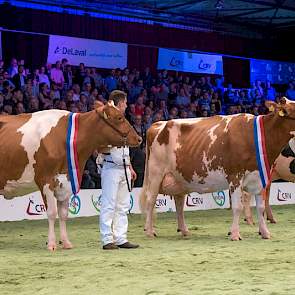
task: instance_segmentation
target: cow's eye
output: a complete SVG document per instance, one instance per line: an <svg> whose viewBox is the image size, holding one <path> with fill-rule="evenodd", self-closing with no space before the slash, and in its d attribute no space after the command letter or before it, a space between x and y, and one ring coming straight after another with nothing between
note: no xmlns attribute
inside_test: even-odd
<svg viewBox="0 0 295 295"><path fill-rule="evenodd" d="M118 120L121 121L124 119L122 117L118 117Z"/></svg>

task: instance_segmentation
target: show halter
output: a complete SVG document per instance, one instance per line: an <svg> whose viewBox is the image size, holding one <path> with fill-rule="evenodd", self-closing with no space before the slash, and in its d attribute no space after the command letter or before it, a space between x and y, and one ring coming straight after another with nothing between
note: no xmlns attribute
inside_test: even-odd
<svg viewBox="0 0 295 295"><path fill-rule="evenodd" d="M77 113L70 113L69 115L67 132L66 145L67 155L68 169L71 185L73 195L77 195L80 189L80 177L79 166L77 150L77 146L78 122L78 118L79 114Z"/></svg>

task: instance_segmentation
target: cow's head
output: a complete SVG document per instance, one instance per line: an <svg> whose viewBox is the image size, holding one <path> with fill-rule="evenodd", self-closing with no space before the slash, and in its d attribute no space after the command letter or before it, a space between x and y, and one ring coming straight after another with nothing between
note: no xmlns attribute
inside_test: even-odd
<svg viewBox="0 0 295 295"><path fill-rule="evenodd" d="M275 114L283 118L290 119L294 119L295 121L295 102L292 101L287 99L286 97L282 97L278 103L271 101L266 101L266 103L265 103L269 110Z"/></svg>
<svg viewBox="0 0 295 295"><path fill-rule="evenodd" d="M103 123L103 127L101 131L105 142L108 142L108 146L121 146L125 145L130 146L138 146L142 142L142 138L137 134L135 130L130 124L127 120L122 112L116 107L112 101L110 101L104 105L97 103L95 108L98 115Z"/></svg>

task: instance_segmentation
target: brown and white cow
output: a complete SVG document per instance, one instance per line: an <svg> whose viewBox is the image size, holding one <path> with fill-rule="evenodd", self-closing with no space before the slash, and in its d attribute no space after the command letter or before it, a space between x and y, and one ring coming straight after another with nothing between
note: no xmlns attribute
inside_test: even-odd
<svg viewBox="0 0 295 295"><path fill-rule="evenodd" d="M281 179L282 180L291 182L295 183L295 139L293 136L289 141L283 149L276 160L273 166L272 173L272 181ZM253 224L253 218L250 205L250 196L247 196L245 200L244 207L245 217L248 224ZM272 213L271 207L269 205L270 188L268 186L266 196L267 196L265 206L266 215L268 220L272 223L276 223L276 219L274 217Z"/></svg>
<svg viewBox="0 0 295 295"><path fill-rule="evenodd" d="M178 216L178 227L184 235L188 231L183 219L184 194L192 192L205 193L212 192L229 188L232 199L233 221L231 229L231 240L240 240L239 219L243 208L242 203L242 191L246 191L251 195L255 196L259 219L259 230L263 238L269 238L270 234L267 228L263 215L265 205L261 195L262 187L256 161L253 125L254 116L249 114L239 114L229 116L216 116L208 118L186 119L171 120L167 122L157 122L147 131L147 148L146 167L144 183L141 195L141 207L146 216L145 230L147 235L152 237L155 233L153 223L153 210L158 193L173 195L175 199ZM284 98L280 104L267 102L268 106L274 108L273 112L263 117L267 155L270 165L272 165L282 149L292 137L291 133L295 131L295 103Z"/></svg>
<svg viewBox="0 0 295 295"><path fill-rule="evenodd" d="M15 116L0 116L0 193L6 198L20 196L39 189L45 202L47 202L47 212L49 225L48 238L48 250L56 250L56 242L54 228L55 220L58 212L60 227L60 237L64 248L73 248L68 238L66 228L66 221L68 214L69 199L72 194L67 164L66 141L69 112L61 110L47 110L30 114L23 114ZM141 139L122 114L111 102L105 105L101 105L91 112L78 114L77 152L80 172L81 176L87 160L95 149L126 144L130 146L136 146L141 143Z"/></svg>

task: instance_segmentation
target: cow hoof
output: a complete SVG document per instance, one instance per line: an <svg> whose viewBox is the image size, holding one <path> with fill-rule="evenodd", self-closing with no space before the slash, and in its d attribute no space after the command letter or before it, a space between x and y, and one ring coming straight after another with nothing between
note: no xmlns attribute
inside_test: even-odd
<svg viewBox="0 0 295 295"><path fill-rule="evenodd" d="M48 243L47 248L48 250L52 252L56 251L57 247L56 244L50 243Z"/></svg>
<svg viewBox="0 0 295 295"><path fill-rule="evenodd" d="M66 249L72 249L73 247L72 243L69 241L63 241L62 243L63 247L61 248Z"/></svg>
<svg viewBox="0 0 295 295"><path fill-rule="evenodd" d="M191 235L190 231L188 229L180 230L182 229L177 229L177 232L181 232L182 237L187 237Z"/></svg>
<svg viewBox="0 0 295 295"><path fill-rule="evenodd" d="M234 235L231 235L231 240L233 241L237 241L242 240L241 236L238 234Z"/></svg>
<svg viewBox="0 0 295 295"><path fill-rule="evenodd" d="M251 219L245 219L246 223L249 225L253 226L255 224L253 220Z"/></svg>
<svg viewBox="0 0 295 295"><path fill-rule="evenodd" d="M271 237L271 235L269 231L265 231L261 232L260 230L259 234L261 235L262 239L270 239Z"/></svg>
<svg viewBox="0 0 295 295"><path fill-rule="evenodd" d="M146 229L145 233L148 238L152 238L157 237L157 235L155 231L147 231Z"/></svg>
<svg viewBox="0 0 295 295"><path fill-rule="evenodd" d="M273 219L267 219L270 223L275 224L278 222L276 220L272 218Z"/></svg>

